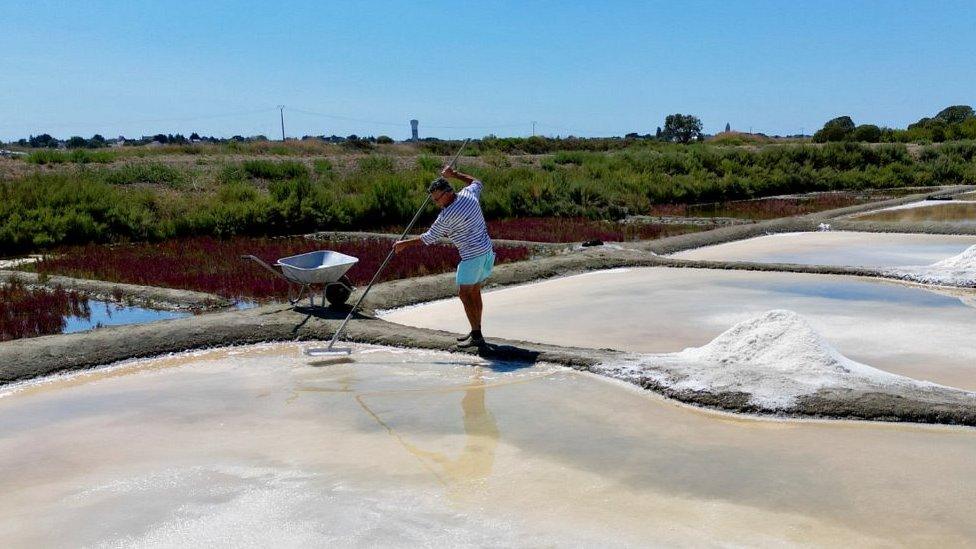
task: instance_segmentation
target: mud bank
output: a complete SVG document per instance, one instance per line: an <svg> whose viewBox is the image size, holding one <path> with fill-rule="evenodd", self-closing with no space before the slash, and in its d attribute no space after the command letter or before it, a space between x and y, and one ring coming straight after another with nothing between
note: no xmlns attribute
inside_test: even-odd
<svg viewBox="0 0 976 549"><path fill-rule="evenodd" d="M633 215L626 218L621 222L632 224L663 224L682 225L715 226L742 225L755 223L755 221L750 219L725 217L705 217L683 216L657 216Z"/></svg>
<svg viewBox="0 0 976 549"><path fill-rule="evenodd" d="M305 238L318 241L353 241L365 239L377 239L388 240L392 242L399 238L401 234L351 231L322 231L303 235ZM520 246L529 248L533 255L553 255L569 251L572 247L572 243L550 243L530 241L499 239L491 239L496 246ZM450 245L450 240L442 239L440 243Z"/></svg>
<svg viewBox="0 0 976 549"><path fill-rule="evenodd" d="M276 341L329 339L344 317L344 313L320 308L311 309L297 308L279 304L238 311L230 311L159 322L149 325L132 325L104 328L96 331L23 339L0 343L0 385L61 372L96 367L133 358L148 357L189 350L232 345ZM437 350L451 350L456 346L455 334L403 326L368 317L361 317L349 323L343 339L348 341ZM543 360L582 369L605 359L614 353L520 342L500 342L483 350L469 349L467 353L508 360L533 361Z"/></svg>
<svg viewBox="0 0 976 549"><path fill-rule="evenodd" d="M210 310L229 307L232 303L223 297L207 293L176 289L108 282L104 281L72 278L54 275L43 277L36 273L20 271L0 271L0 282L15 278L28 285L53 288L59 286L69 290L75 290L95 299L107 301L116 301L116 296L121 295L123 300L142 307L169 310L185 310L189 309Z"/></svg>

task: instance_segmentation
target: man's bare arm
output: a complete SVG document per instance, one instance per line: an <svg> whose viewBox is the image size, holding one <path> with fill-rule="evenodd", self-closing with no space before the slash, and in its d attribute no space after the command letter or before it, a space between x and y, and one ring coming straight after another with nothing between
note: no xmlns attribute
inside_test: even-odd
<svg viewBox="0 0 976 549"><path fill-rule="evenodd" d="M442 169L441 175L446 178L453 178L462 181L466 185L472 183L476 178L470 175L455 170L449 166Z"/></svg>
<svg viewBox="0 0 976 549"><path fill-rule="evenodd" d="M405 250L412 247L424 244L419 236L405 240L394 242L394 249L397 254L401 253Z"/></svg>

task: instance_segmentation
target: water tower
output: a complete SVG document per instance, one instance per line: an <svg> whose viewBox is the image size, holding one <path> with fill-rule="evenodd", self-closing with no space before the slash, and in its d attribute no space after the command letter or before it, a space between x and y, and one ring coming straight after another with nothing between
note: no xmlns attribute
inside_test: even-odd
<svg viewBox="0 0 976 549"><path fill-rule="evenodd" d="M411 130L411 141L415 142L419 141L419 134L418 129L419 121L415 119L410 120Z"/></svg>

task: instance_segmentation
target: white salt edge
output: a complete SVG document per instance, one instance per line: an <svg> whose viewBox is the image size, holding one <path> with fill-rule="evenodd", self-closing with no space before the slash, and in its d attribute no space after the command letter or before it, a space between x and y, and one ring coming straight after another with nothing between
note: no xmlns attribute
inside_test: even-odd
<svg viewBox="0 0 976 549"><path fill-rule="evenodd" d="M703 347L686 349L676 353L638 355L633 359L597 367L599 373L633 382L648 379L677 391L742 392L750 394L750 403L773 411L791 408L800 396L812 394L823 388L894 388L933 389L941 386L882 371L847 358L829 344L796 312L784 310L773 310L734 326Z"/></svg>
<svg viewBox="0 0 976 549"><path fill-rule="evenodd" d="M898 267L887 270L888 274L915 281L924 283L955 286L976 286L976 244L959 254L927 266L912 266Z"/></svg>

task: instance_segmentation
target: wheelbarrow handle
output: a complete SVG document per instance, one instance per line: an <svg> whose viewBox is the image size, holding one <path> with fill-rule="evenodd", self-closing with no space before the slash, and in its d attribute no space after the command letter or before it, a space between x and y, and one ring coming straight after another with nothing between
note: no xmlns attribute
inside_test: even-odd
<svg viewBox="0 0 976 549"><path fill-rule="evenodd" d="M248 259L253 261L257 263L264 268L275 275L285 280L290 282L290 280L286 277L279 271L275 269L259 258L253 255L240 255L241 259Z"/></svg>

